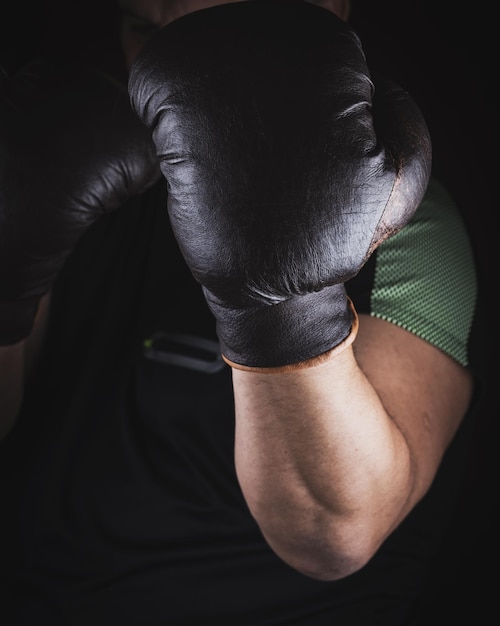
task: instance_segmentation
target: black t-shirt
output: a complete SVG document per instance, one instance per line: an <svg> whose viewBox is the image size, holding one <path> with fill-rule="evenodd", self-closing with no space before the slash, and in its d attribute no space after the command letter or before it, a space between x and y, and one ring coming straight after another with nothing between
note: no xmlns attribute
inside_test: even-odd
<svg viewBox="0 0 500 626"><path fill-rule="evenodd" d="M168 222L163 183L151 191L95 224L79 243L60 276L54 292L49 334L38 379L31 387L17 425L3 447L0 461L3 519L1 572L7 601L14 614L7 626L110 626L175 626L213 623L221 626L407 624L453 507L460 480L472 411L450 447L430 492L384 544L366 568L345 579L330 583L309 579L282 562L266 544L241 495L234 468L234 415L230 368L209 351L216 340L214 321L196 284L182 260ZM377 252L347 288L359 312L370 312L377 279ZM181 347L172 353L173 342Z"/></svg>

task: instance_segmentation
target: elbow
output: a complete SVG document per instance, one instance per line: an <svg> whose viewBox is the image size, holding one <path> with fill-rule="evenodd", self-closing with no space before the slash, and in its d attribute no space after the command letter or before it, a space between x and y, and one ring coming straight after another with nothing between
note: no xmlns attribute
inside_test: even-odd
<svg viewBox="0 0 500 626"><path fill-rule="evenodd" d="M374 538L373 534L365 529L360 529L357 524L353 524L346 530L337 528L332 532L322 532L314 531L294 534L293 536L284 534L274 536L263 533L266 540L275 553L287 564L302 574L318 581L328 582L343 579L359 571L373 558L381 543Z"/></svg>
<svg viewBox="0 0 500 626"><path fill-rule="evenodd" d="M318 581L325 582L337 581L348 577L354 574L363 568L369 561L371 557L366 557L335 552L334 554L329 554L325 553L322 557L313 559L309 558L304 559L287 561L283 559L287 564L303 575Z"/></svg>

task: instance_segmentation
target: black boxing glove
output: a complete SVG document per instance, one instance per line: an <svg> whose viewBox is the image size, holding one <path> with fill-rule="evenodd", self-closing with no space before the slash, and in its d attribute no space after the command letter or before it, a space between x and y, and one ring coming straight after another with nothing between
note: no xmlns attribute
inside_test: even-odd
<svg viewBox="0 0 500 626"><path fill-rule="evenodd" d="M422 198L430 177L431 145L427 127L414 101L405 91L387 82L374 88L359 39L346 24L330 12L300 0L232 3L191 13L167 25L148 42L132 66L128 84L132 107L151 131L168 185L168 209L172 226L186 262L204 290L208 304L216 319L222 354L231 366L243 368L289 368L317 362L317 357L351 341L355 333L356 317L343 284L358 273L377 246L408 223Z"/></svg>
<svg viewBox="0 0 500 626"><path fill-rule="evenodd" d="M119 207L132 195L141 192L161 176L150 133L132 112L126 87L113 79L93 69L44 60L39 60L26 65L12 77L4 76L0 83L0 345L13 344L27 337L31 331L40 299L50 288L59 270L77 241L88 227L100 216Z"/></svg>

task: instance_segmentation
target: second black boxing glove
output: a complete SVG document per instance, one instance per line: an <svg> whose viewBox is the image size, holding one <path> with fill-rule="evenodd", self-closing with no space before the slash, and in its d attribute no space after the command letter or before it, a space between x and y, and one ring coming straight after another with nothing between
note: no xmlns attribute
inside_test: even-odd
<svg viewBox="0 0 500 626"><path fill-rule="evenodd" d="M129 88L132 106L151 131L168 185L168 209L172 226L187 264L203 287L207 302L215 317L223 356L235 368L292 368L315 362L320 356L353 339L357 316L346 295L344 283L357 274L373 251L385 238L399 231L411 218L424 194L430 176L431 148L427 127L415 103L406 92L389 83L373 85L358 37L334 14L300 0L233 3L192 13L166 26L149 41L131 69Z"/></svg>
<svg viewBox="0 0 500 626"><path fill-rule="evenodd" d="M29 63L13 76L3 78L0 84L0 345L13 344L27 337L31 331L40 298L48 292L60 268L77 241L89 226L100 216L121 206L131 196L147 188L161 176L150 133L139 121L131 109L126 88L111 78L93 69L47 60L39 60Z"/></svg>

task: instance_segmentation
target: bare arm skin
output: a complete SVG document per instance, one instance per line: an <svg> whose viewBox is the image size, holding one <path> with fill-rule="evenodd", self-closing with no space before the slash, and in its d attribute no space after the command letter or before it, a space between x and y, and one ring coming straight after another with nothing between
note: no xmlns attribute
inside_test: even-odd
<svg viewBox="0 0 500 626"><path fill-rule="evenodd" d="M10 346L0 346L0 443L4 440L12 429L14 425L22 403L24 388L36 369L37 362L46 330L49 310L50 296L46 295L41 301L34 327L30 336L25 340Z"/></svg>
<svg viewBox="0 0 500 626"><path fill-rule="evenodd" d="M428 490L444 453L466 412L472 393L472 376L468 371L436 348L401 328L382 320L361 315L359 332L354 345L323 364L289 373L262 373L233 370L236 414L236 440L235 455L238 477L248 505L269 544L282 559L306 575L323 580L334 580L349 575L364 565L384 541Z"/></svg>

